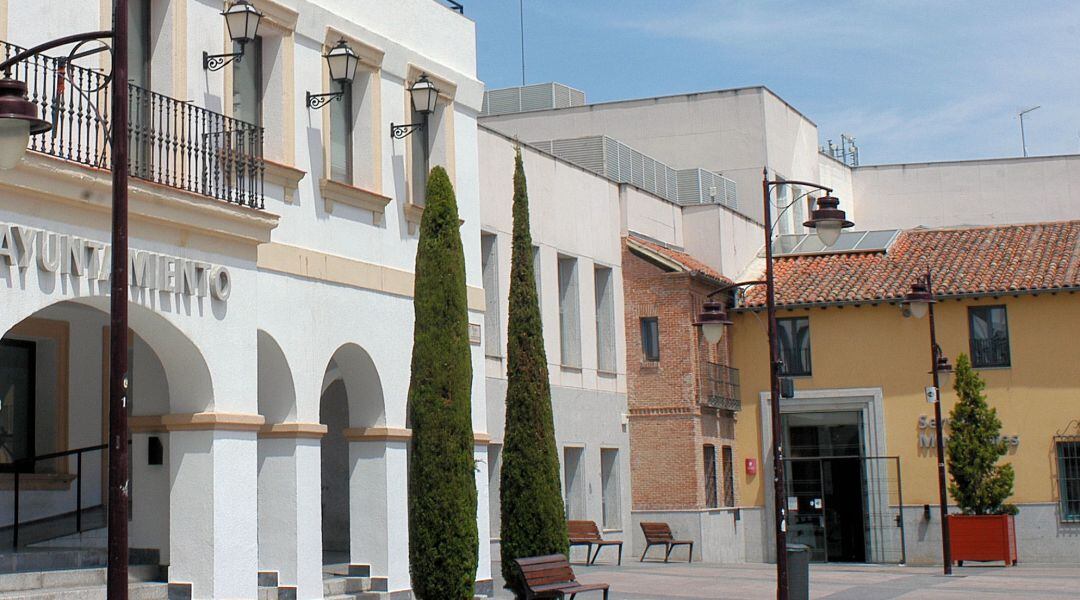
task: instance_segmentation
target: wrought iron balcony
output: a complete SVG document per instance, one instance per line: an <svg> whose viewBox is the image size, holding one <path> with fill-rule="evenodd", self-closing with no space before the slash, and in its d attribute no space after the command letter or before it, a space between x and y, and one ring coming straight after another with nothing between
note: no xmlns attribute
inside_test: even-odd
<svg viewBox="0 0 1080 600"><path fill-rule="evenodd" d="M130 106L129 127L129 163L131 177L253 208L263 208L264 189L263 128L134 85L129 83ZM112 162L109 142L110 89L108 77L98 70L72 64L65 58L36 56L12 68L11 76L26 82L29 99L38 106L40 116L54 125L49 133L31 138L30 150L88 166L109 169ZM0 50L8 58L23 49L0 40Z"/></svg>
<svg viewBox="0 0 1080 600"><path fill-rule="evenodd" d="M700 400L701 404L720 409L738 412L741 408L739 377L738 369L707 361L702 364L701 373Z"/></svg>

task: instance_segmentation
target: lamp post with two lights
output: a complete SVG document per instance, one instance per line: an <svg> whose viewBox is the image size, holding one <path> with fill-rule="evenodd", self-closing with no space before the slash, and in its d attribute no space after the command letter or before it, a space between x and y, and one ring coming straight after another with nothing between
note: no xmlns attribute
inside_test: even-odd
<svg viewBox="0 0 1080 600"><path fill-rule="evenodd" d="M802 225L814 230L824 247L831 247L836 243L843 229L853 227L853 223L847 220L845 212L839 208L839 200L832 196L832 189L812 182L788 180L770 180L766 168L763 173L762 189L764 217L765 257L765 280L741 282L722 287L709 294L709 299L731 289L765 284L768 328L771 420L774 500L774 520L777 578L777 600L788 600L788 582L786 545L786 497L783 448L780 415L780 369L782 365L777 337L776 308L773 251L773 210L772 189L787 185L799 185L826 193L817 200L817 208L812 210L810 219ZM714 344L720 341L726 326L730 324L722 302L707 301L694 325L700 326L707 341ZM802 195L780 208L780 216L796 202L802 201Z"/></svg>
<svg viewBox="0 0 1080 600"><path fill-rule="evenodd" d="M946 469L944 455L944 442L941 403L940 375L951 373L952 368L937 341L934 308L936 301L933 290L930 270L912 285L910 291L904 295L903 304L905 316L909 315L920 319L929 315L931 370L935 418L935 447L936 451L941 525L943 568L944 575L952 575L951 543L948 519L948 502L946 480Z"/></svg>

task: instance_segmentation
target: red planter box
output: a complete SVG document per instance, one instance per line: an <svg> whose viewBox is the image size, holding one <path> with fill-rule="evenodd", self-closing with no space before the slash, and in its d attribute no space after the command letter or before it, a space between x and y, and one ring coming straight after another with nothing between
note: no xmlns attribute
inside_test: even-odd
<svg viewBox="0 0 1080 600"><path fill-rule="evenodd" d="M1015 565L1018 559L1017 555L1014 518L1012 515L949 515L950 544L952 560L962 566L964 561L1004 561L1006 566Z"/></svg>

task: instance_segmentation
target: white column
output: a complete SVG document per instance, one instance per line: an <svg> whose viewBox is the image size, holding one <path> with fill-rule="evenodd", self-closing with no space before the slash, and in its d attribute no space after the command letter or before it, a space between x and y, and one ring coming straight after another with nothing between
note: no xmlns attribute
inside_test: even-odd
<svg viewBox="0 0 1080 600"><path fill-rule="evenodd" d="M259 571L277 571L280 586L296 586L298 599L318 599L323 597L322 566L320 441L313 435L302 437L292 432L287 437L260 437L258 441L258 521ZM313 424L315 429L325 430L324 426Z"/></svg>
<svg viewBox="0 0 1080 600"><path fill-rule="evenodd" d="M131 482L132 498L131 506L132 518L129 527L129 547L134 548L150 548L159 550L159 559L161 564L169 564L169 531L170 525L169 512L170 508L169 437L165 432L131 432L132 442L129 455L133 473ZM149 438L157 437L162 443L164 449L162 465L149 465L148 454ZM87 457L93 454L86 454L84 458L84 474L90 472L86 468ZM84 484L84 506L88 505L86 498L88 487Z"/></svg>
<svg viewBox="0 0 1080 600"><path fill-rule="evenodd" d="M397 591L411 589L408 561L407 430L392 430L365 434L370 429L358 432L347 432L350 442L350 542L351 564L370 565L373 589L377 591Z"/></svg>
<svg viewBox="0 0 1080 600"><path fill-rule="evenodd" d="M215 421L212 429L171 430L169 442L169 465L172 482L170 497L170 582L191 583L193 599L230 598L255 598L257 594L258 551L257 530L257 439L255 430L223 430L231 425Z"/></svg>
<svg viewBox="0 0 1080 600"><path fill-rule="evenodd" d="M478 439L474 447L474 459L481 467L476 470L477 506L478 562L476 577L478 592L488 590L491 584L491 561L489 487L488 482L488 471L486 467L488 459L487 436L483 434L482 439Z"/></svg>

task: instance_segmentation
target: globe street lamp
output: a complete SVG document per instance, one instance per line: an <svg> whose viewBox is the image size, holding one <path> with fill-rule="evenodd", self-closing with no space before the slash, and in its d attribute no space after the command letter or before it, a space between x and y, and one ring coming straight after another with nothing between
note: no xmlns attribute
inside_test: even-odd
<svg viewBox="0 0 1080 600"><path fill-rule="evenodd" d="M942 545L943 571L945 575L952 575L951 542L948 515L948 502L946 482L946 470L944 456L944 442L941 404L940 375L951 373L952 368L937 342L934 312L935 297L932 290L932 274L928 271L925 275L911 285L911 289L904 297L902 304L905 316L909 315L920 319L929 315L932 384L934 390L935 432L936 438L935 443L937 463Z"/></svg>
<svg viewBox="0 0 1080 600"><path fill-rule="evenodd" d="M811 211L811 218L804 223L805 227L813 229L824 247L835 245L843 229L855 226L839 207L839 200L831 195L832 189L812 182L789 180L768 180L768 169L764 169L762 183L766 264L764 281L739 282L724 286L708 294L708 299L728 290L765 284L770 364L770 399L774 488L774 522L777 574L777 600L789 600L786 545L786 493L780 412L780 380L779 371L782 364L777 339L777 334L773 248L773 211L772 190L785 185L797 185L825 192L817 201L817 208ZM721 339L724 327L729 323L721 303L709 301L705 303L695 325L699 326L708 343L716 343ZM779 207L781 214L809 193L808 192Z"/></svg>
<svg viewBox="0 0 1080 600"><path fill-rule="evenodd" d="M38 117L37 105L28 99L26 83L18 80L6 78L0 80L0 169L9 170L15 167L25 154L30 135L48 132L52 125Z"/></svg>

